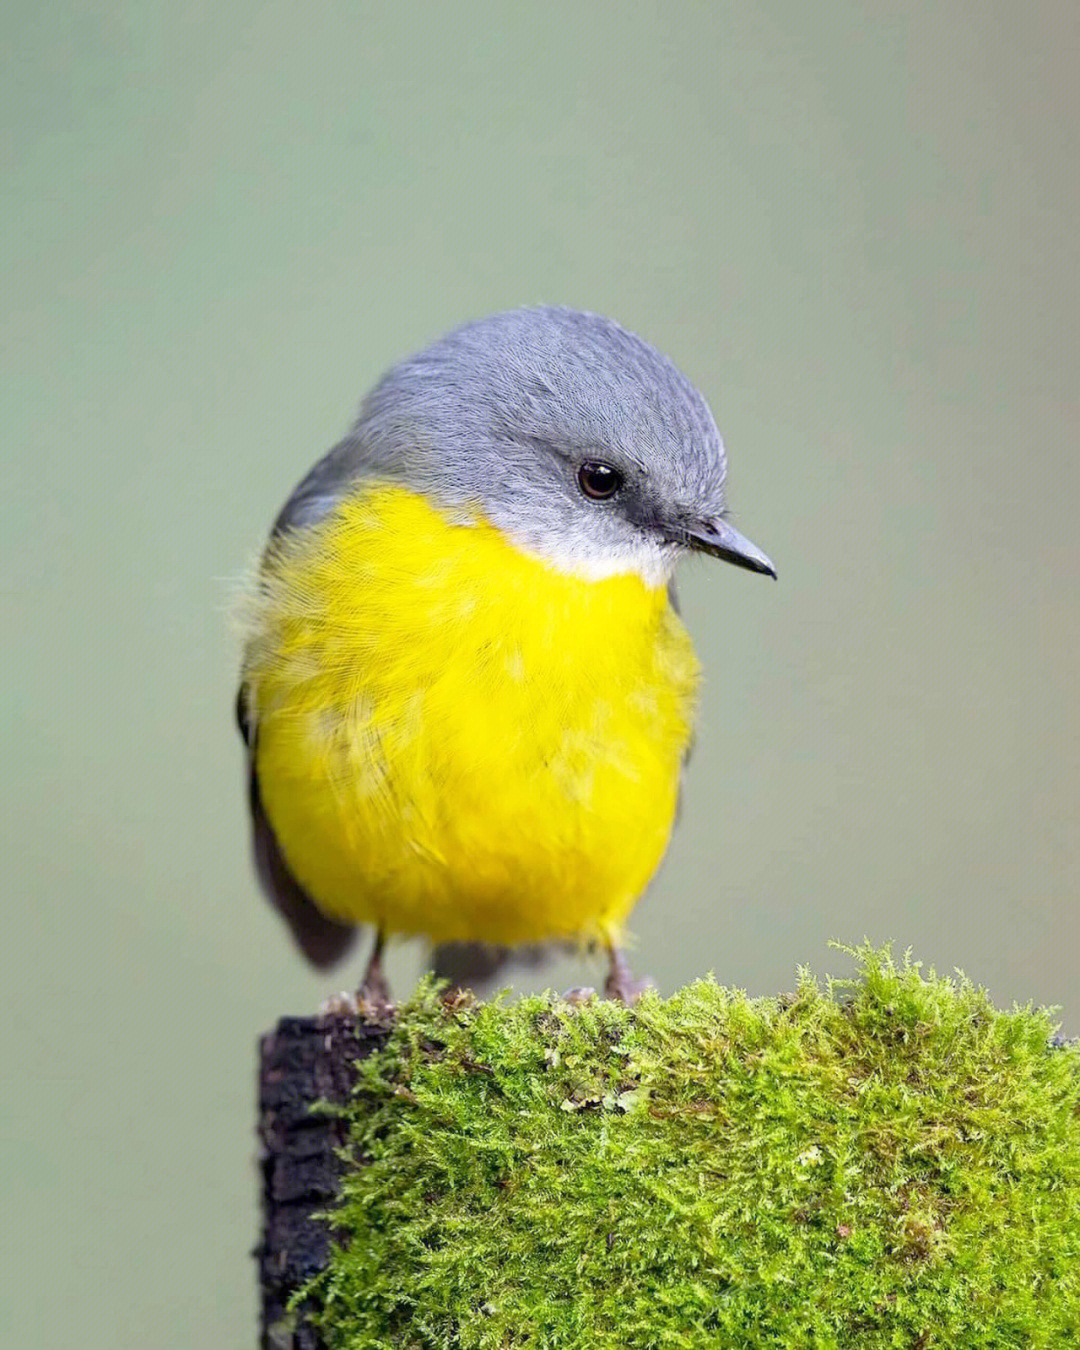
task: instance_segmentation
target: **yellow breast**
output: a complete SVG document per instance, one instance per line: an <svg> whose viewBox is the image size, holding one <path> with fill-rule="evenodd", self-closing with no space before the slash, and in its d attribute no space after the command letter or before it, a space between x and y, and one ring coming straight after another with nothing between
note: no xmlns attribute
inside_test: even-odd
<svg viewBox="0 0 1080 1350"><path fill-rule="evenodd" d="M588 582L522 553L484 521L454 522L406 489L381 487L359 491L320 525L284 536L268 555L253 605L245 671L258 728L256 767L264 806L290 869L328 916L446 940L473 939L512 944L557 936L615 934L662 859L673 823L682 760L691 728L698 669L690 641L665 592L633 575Z"/></svg>

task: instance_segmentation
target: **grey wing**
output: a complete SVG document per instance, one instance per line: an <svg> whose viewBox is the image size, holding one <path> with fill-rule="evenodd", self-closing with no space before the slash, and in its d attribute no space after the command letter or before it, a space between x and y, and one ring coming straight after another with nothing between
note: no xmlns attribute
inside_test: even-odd
<svg viewBox="0 0 1080 1350"><path fill-rule="evenodd" d="M676 581L673 576L668 583L667 591L669 602L676 614L681 615L681 610Z"/></svg>
<svg viewBox="0 0 1080 1350"><path fill-rule="evenodd" d="M339 924L324 916L289 870L262 805L255 762L255 730L248 713L246 687L242 683L237 698L237 720L247 748L249 804L252 824L252 848L256 871L263 889L291 930L294 939L306 958L319 969L330 967L340 961L353 945L357 935L357 928Z"/></svg>
<svg viewBox="0 0 1080 1350"><path fill-rule="evenodd" d="M247 749L249 809L251 814L253 859L262 888L289 927L296 942L307 959L318 968L326 968L340 961L356 941L357 929L337 923L323 915L288 868L262 804L255 760L257 722L249 705L247 687L242 683L238 692L236 707L237 721ZM318 462L292 493L273 525L271 539L288 529L313 524L324 517L359 473L358 448L353 440L343 441Z"/></svg>
<svg viewBox="0 0 1080 1350"><path fill-rule="evenodd" d="M286 529L299 528L317 523L335 506L345 492L365 473L364 448L359 440L349 437L339 443L318 461L294 489L275 521L271 533L271 540Z"/></svg>

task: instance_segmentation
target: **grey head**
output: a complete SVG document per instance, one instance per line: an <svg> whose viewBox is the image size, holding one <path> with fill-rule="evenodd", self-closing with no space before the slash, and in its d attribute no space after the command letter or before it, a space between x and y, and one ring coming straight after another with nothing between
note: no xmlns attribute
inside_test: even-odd
<svg viewBox="0 0 1080 1350"><path fill-rule="evenodd" d="M693 548L775 577L775 570L767 557L726 521L724 447L704 398L670 361L648 343L604 317L560 308L533 308L508 312L465 325L392 368L366 398L352 431L300 484L276 523L276 530L317 522L359 479L399 483L422 493L465 523L482 515L521 548L562 569L593 579L635 571L656 585L668 579L680 554Z"/></svg>

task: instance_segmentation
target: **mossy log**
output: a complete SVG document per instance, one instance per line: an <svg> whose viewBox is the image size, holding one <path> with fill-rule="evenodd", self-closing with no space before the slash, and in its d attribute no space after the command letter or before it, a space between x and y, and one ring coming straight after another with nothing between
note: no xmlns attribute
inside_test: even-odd
<svg viewBox="0 0 1080 1350"><path fill-rule="evenodd" d="M666 1000L647 994L635 1008L542 996L479 1004L423 986L387 1030L344 1019L287 1019L262 1043L265 1232L261 1253L265 1347L460 1350L800 1347L1063 1347L1080 1343L1080 1046L1054 1046L1051 1015L1030 1008L996 1011L983 991L866 947L857 980L819 985L804 973L790 996L756 1000L701 980Z"/></svg>

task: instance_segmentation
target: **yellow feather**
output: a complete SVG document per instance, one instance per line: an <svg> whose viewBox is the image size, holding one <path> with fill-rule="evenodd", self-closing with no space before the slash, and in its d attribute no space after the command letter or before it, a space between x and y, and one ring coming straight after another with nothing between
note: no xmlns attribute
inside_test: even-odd
<svg viewBox="0 0 1080 1350"><path fill-rule="evenodd" d="M455 522L403 487L362 488L319 525L287 534L271 546L250 609L245 671L258 728L256 765L264 807L290 868L326 915L445 940L479 940L512 944L559 936L614 937L661 861L673 824L682 760L691 731L698 667L688 635L662 588L651 588L636 574L591 581L562 572L518 549L486 522Z"/></svg>

